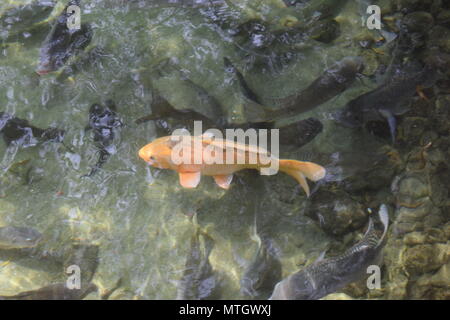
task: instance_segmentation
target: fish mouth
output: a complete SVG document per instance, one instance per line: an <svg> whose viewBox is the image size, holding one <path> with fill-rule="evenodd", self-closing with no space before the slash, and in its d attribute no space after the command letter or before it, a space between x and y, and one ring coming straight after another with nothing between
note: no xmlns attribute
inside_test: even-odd
<svg viewBox="0 0 450 320"><path fill-rule="evenodd" d="M49 69L39 69L35 71L37 72L36 73L40 76L48 74L51 72Z"/></svg>
<svg viewBox="0 0 450 320"><path fill-rule="evenodd" d="M40 75L45 75L53 71L54 71L54 67L53 69L50 62L41 62L38 67L36 71L37 74Z"/></svg>
<svg viewBox="0 0 450 320"><path fill-rule="evenodd" d="M148 154L148 152L146 152L145 147L139 150L139 157L145 161L147 163L152 166L154 163L154 162Z"/></svg>
<svg viewBox="0 0 450 320"><path fill-rule="evenodd" d="M49 73L48 72L42 71L37 70L37 71L34 72L39 76L45 75Z"/></svg>

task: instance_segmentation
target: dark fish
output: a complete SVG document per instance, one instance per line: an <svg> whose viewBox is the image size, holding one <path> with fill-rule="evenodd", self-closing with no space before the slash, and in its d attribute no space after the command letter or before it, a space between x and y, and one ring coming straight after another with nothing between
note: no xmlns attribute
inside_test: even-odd
<svg viewBox="0 0 450 320"><path fill-rule="evenodd" d="M2 133L4 141L8 146L12 143L26 147L35 145L39 142L49 141L62 142L64 137L64 130L55 128L41 129L33 126L26 120L18 118L6 113L0 112L0 133Z"/></svg>
<svg viewBox="0 0 450 320"><path fill-rule="evenodd" d="M344 109L336 114L336 119L345 126L352 127L358 127L369 121L378 120L387 120L390 130L392 140L395 141L396 123L395 115L399 115L408 112L410 100L416 92L418 86L428 86L435 81L436 73L433 68L427 66L423 67L415 63L411 63L400 69L386 82L377 88L358 97L348 102Z"/></svg>
<svg viewBox="0 0 450 320"><path fill-rule="evenodd" d="M256 217L255 218L254 230L252 239L258 243L258 248L254 257L244 272L240 282L241 287L240 291L245 296L259 299L263 298L267 298L276 283L281 280L282 272L282 267L274 248L272 240L268 235L263 232L258 231Z"/></svg>
<svg viewBox="0 0 450 320"><path fill-rule="evenodd" d="M217 297L217 290L218 280L209 261L209 257L214 245L214 241L211 237L201 230L199 226L196 226L195 234L191 238L189 255L188 255L185 266L185 270L178 286L177 295L177 300L198 300L213 299Z"/></svg>
<svg viewBox="0 0 450 320"><path fill-rule="evenodd" d="M306 88L300 92L291 96L281 99L274 100L281 108L270 113L268 117L272 119L292 116L312 110L346 90L352 84L363 69L362 59L358 57L348 57L335 64Z"/></svg>
<svg viewBox="0 0 450 320"><path fill-rule="evenodd" d="M301 147L305 145L314 139L318 134L322 132L323 128L322 123L318 120L314 118L308 118L291 124L283 127L279 129L279 139L281 144L286 145L292 145L297 147Z"/></svg>
<svg viewBox="0 0 450 320"><path fill-rule="evenodd" d="M379 220L383 226L383 230L380 236L374 225L374 219L370 216L368 227L363 239L339 256L325 259L321 258L309 265L304 269L296 273L291 275L277 284L270 299L277 300L306 300L319 299L342 288L348 284L359 280L366 274L368 266L378 263L379 257L384 244L384 240L388 227L388 223L389 217L386 205L381 205L378 214Z"/></svg>
<svg viewBox="0 0 450 320"><path fill-rule="evenodd" d="M4 250L15 249L32 248L36 246L42 239L42 234L32 228L22 227L7 226L5 227L0 227L0 249Z"/></svg>
<svg viewBox="0 0 450 320"><path fill-rule="evenodd" d="M94 141L99 151L99 159L96 165L92 169L88 175L85 175L89 177L94 175L106 162L109 157L115 150L112 144L115 136L114 132L116 128L123 126L122 122L116 113L116 107L113 101L110 100L106 101L105 106L98 104L94 104L90 107L89 114L89 123L85 130L86 131L93 129L94 135Z"/></svg>
<svg viewBox="0 0 450 320"><path fill-rule="evenodd" d="M260 104L261 104L260 100L257 96L251 89L248 85L242 74L232 63L228 58L224 57L224 64L227 69L227 71L234 74L238 81L241 87L244 94L247 98L252 100Z"/></svg>
<svg viewBox="0 0 450 320"><path fill-rule="evenodd" d="M95 284L91 283L84 288L78 289L71 289L67 288L65 283L57 283L38 289L19 293L19 294L11 296L0 296L0 300L80 300L82 299L92 292L97 291L97 287Z"/></svg>
<svg viewBox="0 0 450 320"><path fill-rule="evenodd" d="M141 124L152 120L169 119L167 118L183 121L187 121L191 122L196 121L201 121L205 124L208 124L209 127L214 126L214 122L207 117L193 110L178 110L173 107L165 98L160 95L154 95L152 103L152 113L149 115L140 118L135 121L136 124Z"/></svg>
<svg viewBox="0 0 450 320"><path fill-rule="evenodd" d="M79 1L70 1L68 5L57 19L47 37L44 41L40 50L40 60L37 72L40 75L55 71L62 67L67 61L71 57L76 55L90 44L92 37L92 30L89 24L81 24L80 29L68 29L67 22L72 13L66 12L69 5L79 5Z"/></svg>

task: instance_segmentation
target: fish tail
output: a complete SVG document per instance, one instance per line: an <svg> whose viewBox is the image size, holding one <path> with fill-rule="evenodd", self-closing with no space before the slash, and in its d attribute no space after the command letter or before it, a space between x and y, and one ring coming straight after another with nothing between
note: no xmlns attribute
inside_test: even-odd
<svg viewBox="0 0 450 320"><path fill-rule="evenodd" d="M326 173L326 169L319 165L311 162L307 162L294 160L279 160L279 165L280 171L290 175L297 180L304 190L309 197L310 192L308 184L305 178L307 178L313 181L317 181L325 177Z"/></svg>

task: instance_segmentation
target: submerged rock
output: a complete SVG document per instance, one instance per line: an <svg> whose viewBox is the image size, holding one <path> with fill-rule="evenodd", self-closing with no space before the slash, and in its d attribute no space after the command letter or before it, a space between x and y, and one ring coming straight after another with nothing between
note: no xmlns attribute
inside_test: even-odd
<svg viewBox="0 0 450 320"><path fill-rule="evenodd" d="M312 203L306 214L318 222L321 228L329 234L337 236L344 235L361 227L367 220L367 215L364 211L363 206L354 200L347 194L343 192L335 193L323 190L321 190L311 196L311 201Z"/></svg>
<svg viewBox="0 0 450 320"><path fill-rule="evenodd" d="M450 287L449 283L450 275L450 263L446 263L433 275L423 275L413 283L409 290L409 299L421 299L444 300L450 300Z"/></svg>
<svg viewBox="0 0 450 320"><path fill-rule="evenodd" d="M442 50L447 53L450 53L450 29L440 25L436 25L430 30L429 35L429 40L427 44L430 47L438 47Z"/></svg>
<svg viewBox="0 0 450 320"><path fill-rule="evenodd" d="M450 119L450 95L444 95L438 97L436 101L436 105L435 110L432 114L433 120L433 126L436 131L442 134L448 133L450 130L450 122L447 120Z"/></svg>
<svg viewBox="0 0 450 320"><path fill-rule="evenodd" d="M344 293L332 293L321 299L322 300L355 300L352 297Z"/></svg>
<svg viewBox="0 0 450 320"><path fill-rule="evenodd" d="M426 32L432 27L434 23L434 19L432 15L430 13L422 11L418 11L416 12L410 13L405 16L402 21L402 24L404 28L405 28L407 32Z"/></svg>
<svg viewBox="0 0 450 320"><path fill-rule="evenodd" d="M436 23L439 24L443 25L447 27L449 27L450 25L450 10L442 10L441 8L441 10L437 16Z"/></svg>
<svg viewBox="0 0 450 320"><path fill-rule="evenodd" d="M426 273L435 271L440 268L443 264L447 263L450 256L450 247L446 244L424 244L411 247L406 250L403 255L403 261L405 269L411 277L413 275L418 275Z"/></svg>
<svg viewBox="0 0 450 320"><path fill-rule="evenodd" d="M409 233L404 236L403 241L405 244L411 246L421 244L445 243L449 238L447 234L446 234L445 225L442 229L437 227L435 228L430 228L426 229L422 232L418 231L414 231ZM446 226L450 226L448 222Z"/></svg>

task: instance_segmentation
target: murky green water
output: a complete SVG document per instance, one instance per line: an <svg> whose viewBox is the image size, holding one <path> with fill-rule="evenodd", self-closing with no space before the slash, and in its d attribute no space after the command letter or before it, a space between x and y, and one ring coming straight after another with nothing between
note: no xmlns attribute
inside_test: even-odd
<svg viewBox="0 0 450 320"><path fill-rule="evenodd" d="M419 112L400 116L397 143L393 146L385 127L381 135L339 125L331 116L350 100L378 86L374 70L390 61L388 46L362 48L359 37L380 38L380 34L360 25L367 3L363 1L349 1L335 17L340 26L340 35L328 44L307 37L286 49L279 41L263 51L233 33L237 27L254 20L264 22L272 32L285 28L282 22L292 15L301 21L307 18L300 9L279 9L280 1L231 1L237 5L217 18L205 8L120 6L110 1L82 1L82 21L91 23L95 34L88 49L98 48L102 53L69 78L63 80L56 74L35 76L42 36L38 40L4 43L0 53L0 110L28 120L35 126L43 128L52 126L65 129L64 145L51 142L28 148L7 147L0 142L0 226L9 225L31 227L42 232L44 239L33 253L0 254L0 295L12 295L66 280L61 259L76 241L99 246L99 264L93 280L101 291L112 289L120 278L121 286L111 295L112 299L174 299L177 295L177 285L183 274L195 228L191 217L196 212L199 225L215 241L209 260L215 273L220 299L241 299L240 280L258 245L251 238L255 212L270 228L269 233L283 267L283 278L311 263L324 251L338 252L352 245L360 236L367 221L366 207L377 208L382 202L389 206L392 225L386 247L381 289L370 292L362 285L346 288L345 293L354 298L449 298L449 281L427 280L441 273L448 275L449 240L448 161L448 134L430 125L433 117ZM266 177L239 172L228 192L221 189L207 176L195 190L181 188L174 172L149 168L137 155L138 150L160 134L153 120L137 126L134 121L152 111L152 87L171 96L177 109L192 109L207 116L212 109L210 105L189 105L197 101L179 80L187 78L214 98L227 121L237 123L254 120L244 118L245 98L239 84L224 67L224 57L230 58L243 73L247 82L264 105L271 105L273 99L288 96L304 88L336 62L348 56L362 56L366 65L364 78L336 97L312 111L284 120L290 122L315 116L325 128L313 141L301 148L286 146L281 148L281 157L315 162L327 167L328 174L325 180L312 186L313 194L309 200L293 179L283 174ZM117 151L94 177L85 177L99 157L91 133L85 131L90 105L113 99L125 125L118 130L114 143ZM431 131L433 144L425 168L410 168L410 160L421 151ZM417 173L428 191L419 195L410 194L418 185L395 189L394 184L409 178L412 171ZM427 104L431 113L445 105L447 93L436 89ZM405 124L413 118L421 118L426 124L420 135L411 134ZM417 225L414 207L418 201L424 210L425 225ZM437 240L404 240L406 235L429 238L430 229L440 234ZM442 256L438 262L428 262L424 257L433 250ZM402 1L376 1L379 5L391 8ZM405 233L394 226L405 222L412 226ZM25 160L30 160L12 173L11 166ZM65 4L61 2L51 15L57 16ZM390 18L400 14L394 10L385 10ZM87 298L99 299L97 292Z"/></svg>

